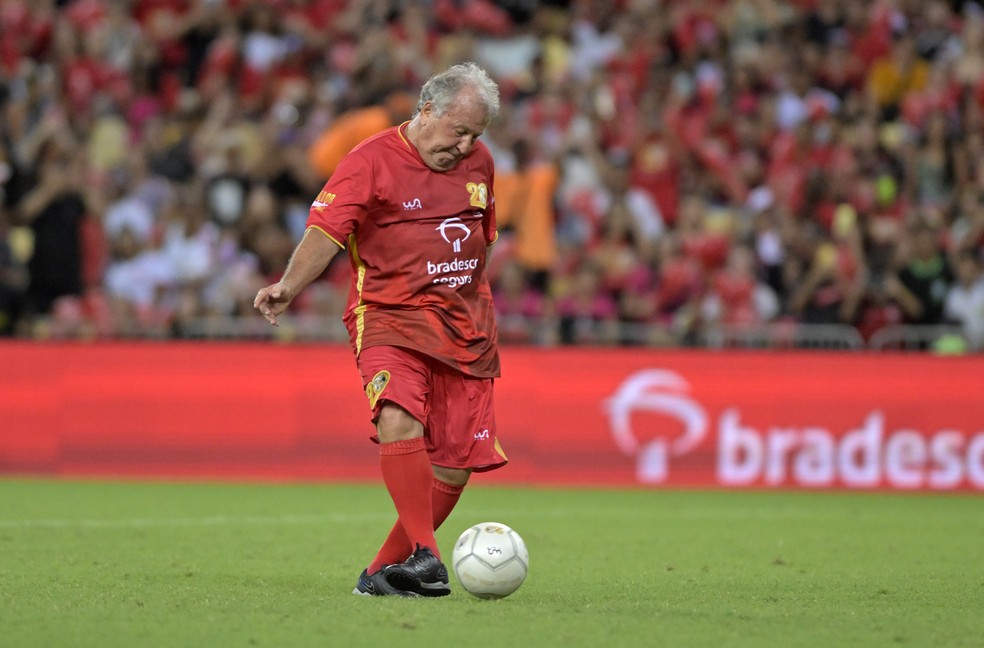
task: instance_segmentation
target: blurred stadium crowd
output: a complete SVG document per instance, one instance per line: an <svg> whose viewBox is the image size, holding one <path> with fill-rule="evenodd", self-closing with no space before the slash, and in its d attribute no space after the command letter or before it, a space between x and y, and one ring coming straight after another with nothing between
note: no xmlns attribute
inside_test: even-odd
<svg viewBox="0 0 984 648"><path fill-rule="evenodd" d="M250 305L257 288L279 275L304 227L308 207L340 156L363 137L411 117L421 82L455 61L473 60L488 68L503 89L503 113L484 136L497 160L496 192L500 234L491 271L503 342L540 344L697 344L714 328L841 326L865 340L892 325L954 325L972 348L984 348L984 8L967 0L308 0L1 0L0 5L0 332L32 338L177 337L269 335ZM345 339L339 316L347 289L347 260L340 259L296 303L289 336Z"/></svg>

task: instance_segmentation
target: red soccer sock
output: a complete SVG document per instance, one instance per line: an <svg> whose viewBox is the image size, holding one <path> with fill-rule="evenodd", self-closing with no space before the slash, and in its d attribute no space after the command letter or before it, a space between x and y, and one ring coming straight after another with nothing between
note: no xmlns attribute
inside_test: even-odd
<svg viewBox="0 0 984 648"><path fill-rule="evenodd" d="M399 521L411 546L429 547L439 557L439 553L434 535L433 521L432 488L435 480L423 437L388 443L380 445L380 456L381 470L386 487L397 511Z"/></svg>
<svg viewBox="0 0 984 648"><path fill-rule="evenodd" d="M456 505L465 487L448 484L435 478L432 491L433 525L435 532L440 527L450 514Z"/></svg>
<svg viewBox="0 0 984 648"><path fill-rule="evenodd" d="M397 520L386 540L367 570L369 574L375 573L385 565L399 563L407 559L412 552L414 547L410 542L400 520ZM456 505L464 489L464 486L455 486L436 479L433 481L432 496L433 526L435 532L447 518Z"/></svg>

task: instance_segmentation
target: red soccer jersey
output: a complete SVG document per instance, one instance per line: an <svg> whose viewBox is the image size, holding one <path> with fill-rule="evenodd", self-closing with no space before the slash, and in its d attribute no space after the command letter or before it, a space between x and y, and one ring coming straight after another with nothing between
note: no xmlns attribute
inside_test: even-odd
<svg viewBox="0 0 984 648"><path fill-rule="evenodd" d="M451 170L441 173L430 170L405 135L406 123L365 140L342 160L311 207L307 225L321 231L348 252L353 272L345 320L356 355L370 346L389 345L415 349L476 377L494 377L500 374L492 296L486 273L486 249L496 238L495 212L492 191L494 176L492 157L481 141Z"/></svg>

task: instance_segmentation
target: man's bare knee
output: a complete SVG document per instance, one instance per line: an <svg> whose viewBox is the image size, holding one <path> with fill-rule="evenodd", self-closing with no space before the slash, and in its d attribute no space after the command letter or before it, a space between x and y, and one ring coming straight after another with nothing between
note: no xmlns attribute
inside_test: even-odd
<svg viewBox="0 0 984 648"><path fill-rule="evenodd" d="M433 465L433 470L435 478L449 485L462 487L466 485L470 477L471 469L459 469Z"/></svg>
<svg viewBox="0 0 984 648"><path fill-rule="evenodd" d="M385 403L382 407L376 422L376 428L381 443L388 443L416 438L423 436L423 425L402 408L392 403Z"/></svg>

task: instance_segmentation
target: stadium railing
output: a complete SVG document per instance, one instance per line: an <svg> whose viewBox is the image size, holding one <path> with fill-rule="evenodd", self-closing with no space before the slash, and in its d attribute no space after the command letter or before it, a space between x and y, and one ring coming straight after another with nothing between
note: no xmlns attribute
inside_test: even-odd
<svg viewBox="0 0 984 648"><path fill-rule="evenodd" d="M846 325L789 323L784 322L752 326L711 326L701 331L698 336L699 346L710 348L753 348L774 349L793 348L802 349L857 350L865 348L864 339L856 328Z"/></svg>
<svg viewBox="0 0 984 648"><path fill-rule="evenodd" d="M180 329L181 337L188 339L211 340L267 340L335 342L348 342L348 335L343 323L337 316L325 317L314 315L296 315L282 318L279 327L273 327L262 318L249 316L229 317L203 317L182 322Z"/></svg>
<svg viewBox="0 0 984 648"><path fill-rule="evenodd" d="M896 325L879 329L866 341L857 329L848 325L781 322L750 326L720 325L708 326L689 336L681 335L665 326L625 322L618 324L617 337L620 344L657 347L684 346L713 349L804 349L858 351L974 351L959 326L936 326ZM188 339L213 340L266 340L332 342L348 342L348 335L340 318L306 314L284 318L278 328L271 327L260 317L206 317L185 322L181 327L181 337ZM504 344L517 343L538 346L557 346L559 336L543 334L549 324L540 320L528 321L529 339L519 340L514 336L504 336ZM509 328L515 331L518 323L515 316L511 316ZM599 343L603 339L588 335L585 341Z"/></svg>
<svg viewBox="0 0 984 648"><path fill-rule="evenodd" d="M910 351L941 350L951 349L955 351L964 351L971 347L969 341L960 327L949 325L895 325L885 327L876 331L869 340L868 347L873 350L883 351L887 350Z"/></svg>

